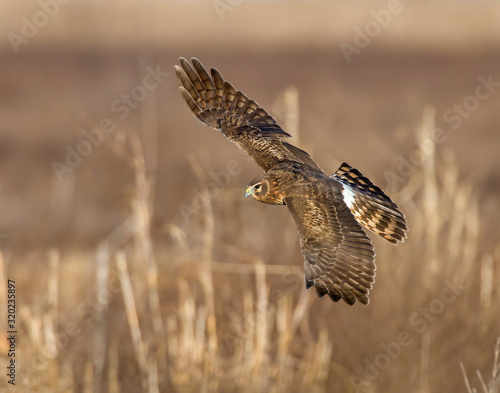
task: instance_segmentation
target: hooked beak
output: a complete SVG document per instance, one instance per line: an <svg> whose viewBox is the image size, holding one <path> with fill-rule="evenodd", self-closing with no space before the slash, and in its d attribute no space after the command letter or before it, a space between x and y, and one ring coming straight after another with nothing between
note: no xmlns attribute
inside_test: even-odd
<svg viewBox="0 0 500 393"><path fill-rule="evenodd" d="M249 187L251 186L247 187L245 194L245 198L247 198L254 193L254 191L253 187Z"/></svg>

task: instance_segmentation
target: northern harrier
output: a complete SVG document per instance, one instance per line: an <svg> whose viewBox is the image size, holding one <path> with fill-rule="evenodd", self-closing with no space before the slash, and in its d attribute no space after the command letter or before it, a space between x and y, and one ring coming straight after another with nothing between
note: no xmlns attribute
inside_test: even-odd
<svg viewBox="0 0 500 393"><path fill-rule="evenodd" d="M326 294L335 302L343 299L351 306L358 300L365 305L369 303L368 296L375 279L375 255L371 241L364 232L361 225L394 244L405 239L407 227L404 215L384 192L358 171L344 162L332 176L327 176L306 152L284 141L289 136L265 110L222 78L221 74L214 68L208 73L199 60L192 58L192 65L182 57L179 66L174 67L181 85L180 92L193 115L201 122L217 130L249 155L267 174L248 183L245 195L265 203L287 206L297 226L304 263L306 288L315 287L320 298Z"/></svg>

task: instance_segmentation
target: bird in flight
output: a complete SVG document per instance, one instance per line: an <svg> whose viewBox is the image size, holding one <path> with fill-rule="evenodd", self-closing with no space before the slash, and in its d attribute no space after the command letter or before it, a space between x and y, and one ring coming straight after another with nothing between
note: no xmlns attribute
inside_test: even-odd
<svg viewBox="0 0 500 393"><path fill-rule="evenodd" d="M297 226L304 263L306 288L314 286L319 297L327 295L336 303L341 299L352 306L357 300L364 304L369 304L369 294L375 280L375 254L371 241L365 233L363 226L395 245L406 237L407 225L404 215L398 210L398 206L378 187L356 169L345 163L331 176L326 175L307 152L284 141L290 135L281 128L269 113L223 78L217 69L213 68L208 72L197 58L193 58L192 63L180 57L180 66L174 66L180 85L180 93L195 118L218 131L244 151L266 172L264 176L252 180L247 186L245 196L250 196L258 201L274 205L285 205L289 210Z"/></svg>

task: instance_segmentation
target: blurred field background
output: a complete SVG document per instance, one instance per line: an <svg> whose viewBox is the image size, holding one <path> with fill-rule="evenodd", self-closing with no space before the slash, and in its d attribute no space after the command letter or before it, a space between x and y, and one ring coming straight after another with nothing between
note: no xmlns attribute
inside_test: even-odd
<svg viewBox="0 0 500 393"><path fill-rule="evenodd" d="M456 124L445 117L449 110L474 95L482 77L500 81L500 5L495 1L401 1L402 10L348 64L339 46L343 41L352 45L357 28L363 29L388 2L300 1L73 1L53 4L45 24L41 3L0 1L0 163L0 251L1 390L25 392L469 392L499 392L499 347L494 347L500 334L499 151L500 90L496 87ZM369 306L337 304L305 290L301 255L295 227L286 208L260 204L243 198L246 183L262 171L222 137L194 120L181 100L173 67L179 56L196 56L208 67L217 67L227 80L265 107L294 137L290 142L306 149L326 172L333 173L345 160L389 193L408 217L410 232L406 242L394 248L371 234L377 254L377 278ZM7 385L6 279L17 282L17 387ZM66 164L68 149L77 149L89 131L108 117L115 129L102 137L87 156L57 179L52 163ZM26 19L44 25L14 51L9 33L21 35ZM149 90L141 89L145 75L155 69L170 73ZM147 92L124 110L123 94ZM437 127L445 135L436 143L430 141ZM419 164L403 165L420 154Z"/></svg>

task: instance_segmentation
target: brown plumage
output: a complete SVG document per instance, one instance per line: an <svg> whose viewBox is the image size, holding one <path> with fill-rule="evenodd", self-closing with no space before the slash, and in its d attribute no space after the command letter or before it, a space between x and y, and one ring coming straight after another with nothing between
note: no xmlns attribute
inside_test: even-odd
<svg viewBox="0 0 500 393"><path fill-rule="evenodd" d="M192 58L192 66L186 59L180 58L181 67L175 66L176 73L181 85L180 92L191 112L199 121L217 130L244 151L266 172L265 176L253 180L247 185L246 195L264 203L287 206L297 226L304 263L306 287L314 286L320 297L327 295L336 302L342 299L351 306L358 300L365 305L369 303L368 295L373 286L375 274L375 254L370 240L366 235L360 224L394 244L404 240L407 227L404 216L390 198L357 170L344 163L333 176L328 177L306 152L284 141L283 138L290 137L264 109L226 81L216 69L212 68L209 74L197 59Z"/></svg>
<svg viewBox="0 0 500 393"><path fill-rule="evenodd" d="M398 206L378 187L373 184L370 180L362 175L358 170L353 168L344 162L337 171L331 177L343 184L343 192L344 198L356 219L364 226L376 234L394 244L404 240L406 236L407 225L404 215L398 210Z"/></svg>

